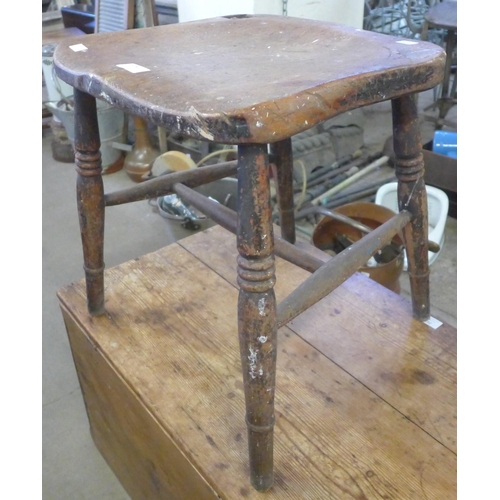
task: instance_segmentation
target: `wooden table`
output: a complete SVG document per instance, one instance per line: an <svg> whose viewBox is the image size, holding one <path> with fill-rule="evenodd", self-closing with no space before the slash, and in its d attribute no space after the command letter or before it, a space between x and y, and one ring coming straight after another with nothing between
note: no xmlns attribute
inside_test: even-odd
<svg viewBox="0 0 500 500"><path fill-rule="evenodd" d="M106 315L93 317L88 314L84 280L64 287L58 293L89 417L91 433L97 447L133 499L264 499L249 483L245 407L238 342L236 304L237 300L235 236L216 226L147 255L106 270ZM275 438L275 485L264 496L269 499L375 499L454 500L456 496L456 330L445 323L435 329L413 318L410 302L357 273L333 292L279 330ZM309 273L277 257L276 299L280 300L308 277Z"/></svg>

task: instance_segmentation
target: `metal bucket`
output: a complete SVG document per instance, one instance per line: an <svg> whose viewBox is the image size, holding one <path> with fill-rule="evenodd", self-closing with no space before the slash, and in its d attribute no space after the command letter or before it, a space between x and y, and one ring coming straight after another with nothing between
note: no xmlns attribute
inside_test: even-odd
<svg viewBox="0 0 500 500"><path fill-rule="evenodd" d="M194 189L196 191L219 202L221 204L229 208L234 211L237 211L237 202L238 194L237 179L228 177L198 187Z"/></svg>
<svg viewBox="0 0 500 500"><path fill-rule="evenodd" d="M313 232L312 241L315 246L323 250L331 248L336 239L341 235L347 236L353 242L357 241L365 235L361 231L345 223L337 221L325 215L320 221ZM404 267L404 250L400 251L395 258L386 263L375 263L371 260L372 265L364 265L359 271L380 284L398 294L401 290L399 279ZM373 229L377 228L394 216L395 212L383 206L372 203L356 202L335 208L335 212L340 213L360 222ZM403 248L402 235L396 235L394 239L395 243Z"/></svg>
<svg viewBox="0 0 500 500"><path fill-rule="evenodd" d="M125 143L125 115L123 111L117 108L111 106L103 101L97 100L97 112L101 146L100 148L103 174L107 174L115 172L122 168L124 160L124 155L122 151L112 146L114 142L121 143ZM74 110L64 103L64 101L57 102L46 102L44 103L51 111L63 124L69 139L74 148Z"/></svg>
<svg viewBox="0 0 500 500"><path fill-rule="evenodd" d="M73 95L73 87L67 84L56 76L54 71L53 58L54 51L58 43L54 43L52 44L48 44L42 47L42 71L46 87L49 100L56 102L63 97L69 97Z"/></svg>
<svg viewBox="0 0 500 500"><path fill-rule="evenodd" d="M210 219L192 207L174 194L157 198L157 204L160 215L170 220L178 223L187 229L195 230L200 229L205 229L209 224ZM195 191L220 203L235 211L237 210L237 200L238 196L237 179L228 177L194 188Z"/></svg>

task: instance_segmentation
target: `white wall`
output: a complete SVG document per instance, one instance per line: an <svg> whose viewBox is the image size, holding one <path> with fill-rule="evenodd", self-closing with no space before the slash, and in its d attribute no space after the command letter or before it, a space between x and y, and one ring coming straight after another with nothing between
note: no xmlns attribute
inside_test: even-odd
<svg viewBox="0 0 500 500"><path fill-rule="evenodd" d="M238 14L269 14L282 15L282 0L177 0L179 21L182 22L225 15ZM330 21L362 28L363 18L364 0L288 0L288 16Z"/></svg>
<svg viewBox="0 0 500 500"><path fill-rule="evenodd" d="M305 0L288 0L288 15L294 17L300 17L335 22L350 25L358 28L362 28L363 20L364 0L323 0L319 1Z"/></svg>
<svg viewBox="0 0 500 500"><path fill-rule="evenodd" d="M177 5L179 18L179 22L183 22L220 16L238 14L254 14L254 0L177 0Z"/></svg>

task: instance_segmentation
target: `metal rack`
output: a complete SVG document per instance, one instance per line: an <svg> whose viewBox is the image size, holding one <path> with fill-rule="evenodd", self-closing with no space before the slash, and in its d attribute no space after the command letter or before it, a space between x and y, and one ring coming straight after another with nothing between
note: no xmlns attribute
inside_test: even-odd
<svg viewBox="0 0 500 500"><path fill-rule="evenodd" d="M425 14L429 8L436 4L441 2L441 0L365 0L365 7L363 25L364 29L377 32L414 39L420 39ZM444 30L430 30L428 34L428 40L439 45L443 45L444 35Z"/></svg>

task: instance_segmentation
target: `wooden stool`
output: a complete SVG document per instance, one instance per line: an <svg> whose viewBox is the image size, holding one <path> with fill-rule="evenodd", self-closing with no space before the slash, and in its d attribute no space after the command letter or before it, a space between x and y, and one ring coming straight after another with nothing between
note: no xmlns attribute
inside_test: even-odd
<svg viewBox="0 0 500 500"><path fill-rule="evenodd" d="M277 330L330 292L365 264L368 258L403 230L408 258L414 317L423 320L429 319L429 271L427 255L427 205L415 93L432 88L442 81L446 53L436 45L389 36L324 22L277 16L253 16L241 15L120 32L91 35L58 47L53 60L59 77L75 88L75 138L78 204L84 254L88 309L92 316L105 314L103 244L105 207L160 196L174 192L219 223L237 234L239 299L238 324L246 403L251 483L258 490L265 491L273 485L273 436ZM399 215L326 263L294 246L291 137L347 110L392 99L396 173L399 180ZM165 128L199 140L238 145L238 161L169 174L120 192L104 194L101 173L99 136L95 103L96 97ZM273 288L275 281L274 253L314 273L277 306ZM238 214L194 192L191 188L237 173L239 190ZM271 217L269 177L269 144L277 177L282 237L274 238Z"/></svg>
<svg viewBox="0 0 500 500"><path fill-rule="evenodd" d="M442 29L446 31L445 41L446 51L446 61L444 75L441 89L439 97L434 103L427 107L424 111L437 108L439 112L436 122L436 129L441 129L445 124L456 128L456 124L450 123L445 120L447 114L457 103L457 77L456 73L450 89L450 84L452 68L452 64L454 52L457 46L457 2L454 0L445 0L444 2L436 4L428 10L424 17L424 22L421 36L423 41L427 39L429 28Z"/></svg>

